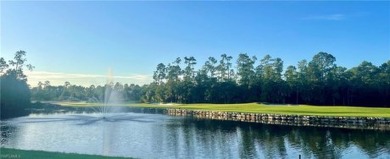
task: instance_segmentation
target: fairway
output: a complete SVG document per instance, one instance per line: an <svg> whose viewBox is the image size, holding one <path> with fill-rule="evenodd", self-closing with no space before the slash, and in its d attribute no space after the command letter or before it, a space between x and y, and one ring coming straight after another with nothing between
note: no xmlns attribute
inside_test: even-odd
<svg viewBox="0 0 390 159"><path fill-rule="evenodd" d="M232 112L255 113L279 114L300 115L327 116L359 117L383 117L390 118L390 108L364 107L340 106L322 106L300 105L270 105L254 103L232 104L154 104L132 103L128 104L123 104L120 106L146 107L144 108L162 108L179 109L202 110ZM95 106L101 106L101 103L70 102L58 102L54 104L58 104L64 106L80 107Z"/></svg>

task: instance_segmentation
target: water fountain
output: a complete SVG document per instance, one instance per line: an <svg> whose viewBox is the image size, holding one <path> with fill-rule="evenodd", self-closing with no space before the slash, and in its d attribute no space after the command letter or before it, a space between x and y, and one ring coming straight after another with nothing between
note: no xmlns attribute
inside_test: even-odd
<svg viewBox="0 0 390 159"><path fill-rule="evenodd" d="M104 96L102 100L92 100L93 102L102 103L100 106L96 107L90 107L94 113L96 113L98 118L104 121L108 121L116 116L117 114L118 113L122 113L120 105L123 101L123 95L118 88L115 88L113 77L111 69L109 69L106 83L104 87L105 87L104 92Z"/></svg>
<svg viewBox="0 0 390 159"><path fill-rule="evenodd" d="M114 121L113 119L119 116L113 113L120 113L119 108L121 107L118 107L122 100L122 95L117 88L115 88L113 77L111 68L108 72L108 77L106 82L104 96L104 100L103 104L100 109L101 109L101 120L105 122L102 126L103 126L103 139L102 150L102 154L106 156L110 154L112 146L111 145L113 141L112 135L112 131L116 131L114 130L117 129L115 124L107 123L106 122L110 121Z"/></svg>

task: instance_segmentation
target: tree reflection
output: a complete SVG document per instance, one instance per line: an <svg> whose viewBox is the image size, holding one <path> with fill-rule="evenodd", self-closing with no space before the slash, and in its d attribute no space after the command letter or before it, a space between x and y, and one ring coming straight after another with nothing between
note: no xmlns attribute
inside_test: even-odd
<svg viewBox="0 0 390 159"><path fill-rule="evenodd" d="M193 119L186 119L182 124L185 128L184 135L185 141L188 147L193 147L191 140L197 139L195 145L202 146L208 150L215 150L215 146L225 150L223 153L231 153L232 149L227 147L234 147L236 142L239 158L286 158L295 156L286 156L293 151L298 152L304 158L342 158L345 151L355 146L362 152L373 158L377 157L382 154L390 152L390 138L386 131L356 130L329 128L307 127L282 126L278 125L268 125L253 123L246 123L230 121L224 121ZM229 141L228 136L235 138L231 135L236 135L238 141ZM229 144L227 145L215 144L215 142ZM214 154L218 152L210 152L207 154Z"/></svg>

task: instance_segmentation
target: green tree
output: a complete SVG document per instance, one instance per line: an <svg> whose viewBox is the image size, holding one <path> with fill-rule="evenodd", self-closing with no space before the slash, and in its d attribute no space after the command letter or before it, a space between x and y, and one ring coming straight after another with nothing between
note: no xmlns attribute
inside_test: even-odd
<svg viewBox="0 0 390 159"><path fill-rule="evenodd" d="M231 75L230 70L231 72L230 68L232 67L232 63L230 61L232 60L232 56L228 56L227 54L223 54L222 53L221 58L219 65L217 67L218 72L219 76L218 77L219 81L224 81L229 80Z"/></svg>
<svg viewBox="0 0 390 159"><path fill-rule="evenodd" d="M214 57L210 57L209 56L208 61L206 61L203 67L203 70L207 73L205 74L209 74L210 77L213 78L216 76L217 67L216 65L217 61Z"/></svg>
<svg viewBox="0 0 390 159"><path fill-rule="evenodd" d="M273 59L270 55L266 55L263 59L260 60L260 64L256 67L256 76L261 79L257 80L261 82L261 101L276 102L285 102L284 96L287 96L285 88L285 84L283 80L282 81L283 61L279 58L277 58Z"/></svg>
<svg viewBox="0 0 390 159"><path fill-rule="evenodd" d="M192 56L190 57L184 57L184 62L187 66L185 67L184 74L184 79L188 81L192 81L194 78L195 74L194 67L197 63L195 58Z"/></svg>
<svg viewBox="0 0 390 159"><path fill-rule="evenodd" d="M390 103L390 67L390 60L386 61L388 62L382 64L379 68L378 83L380 90L381 105L385 106Z"/></svg>
<svg viewBox="0 0 390 159"><path fill-rule="evenodd" d="M351 104L376 105L374 104L377 103L378 97L378 89L379 91L377 79L379 78L380 69L376 66L371 63L372 62L363 61L360 65L349 70L352 74L351 79L352 88L351 95Z"/></svg>
<svg viewBox="0 0 390 159"><path fill-rule="evenodd" d="M284 76L288 86L288 88L286 91L289 95L288 103L289 102L291 102L291 104L293 100L295 104L298 104L299 102L299 89L298 91L299 86L298 73L296 68L297 67L289 65L291 66L288 66L284 74ZM293 99L295 96L295 102Z"/></svg>
<svg viewBox="0 0 390 159"><path fill-rule="evenodd" d="M0 59L0 74L2 74L6 71L4 70L7 70L9 66L6 61L2 56Z"/></svg>
<svg viewBox="0 0 390 159"><path fill-rule="evenodd" d="M255 76L254 67L255 62L257 58L254 55L251 59L245 52L245 54L241 53L238 58L237 61L237 74L239 79L239 83L240 85L249 87L250 83L251 85L252 80Z"/></svg>
<svg viewBox="0 0 390 159"><path fill-rule="evenodd" d="M26 76L23 72L24 67L32 71L33 67L31 64L24 65L27 60L25 57L26 53L25 51L16 51L15 55L13 60L9 60L9 66L2 57L0 60L0 68L1 73L4 73L0 76L1 100L1 114L0 118L4 119L5 118L13 117L27 114L26 108L30 107L31 99L31 94L28 86L26 82L27 80Z"/></svg>
<svg viewBox="0 0 390 159"><path fill-rule="evenodd" d="M167 100L171 102L177 102L181 95L181 94L178 93L178 89L180 89L179 85L180 81L180 77L182 76L183 72L180 66L181 62L181 58L179 56L175 61L170 64L168 64L167 73L168 71L167 77L166 90L167 96Z"/></svg>
<svg viewBox="0 0 390 159"><path fill-rule="evenodd" d="M336 66L334 62L336 61L336 58L332 55L325 52L319 52L318 54L314 55L312 59L308 64L306 75L307 76L310 88L309 92L310 96L310 103L316 104L323 105L327 103L328 90L327 89L327 83L331 76L332 71Z"/></svg>
<svg viewBox="0 0 390 159"><path fill-rule="evenodd" d="M166 73L167 69L165 65L163 63L159 63L161 64L158 64L156 70L153 75L153 79L156 80L154 81L160 84L162 84L164 80L166 77Z"/></svg>
<svg viewBox="0 0 390 159"><path fill-rule="evenodd" d="M310 72L310 79L313 81L325 81L328 77L328 75L332 72L330 71L336 67L337 66L333 63L336 61L336 58L332 55L325 52L320 52L314 56L312 60L312 61L309 62L308 67L308 68Z"/></svg>

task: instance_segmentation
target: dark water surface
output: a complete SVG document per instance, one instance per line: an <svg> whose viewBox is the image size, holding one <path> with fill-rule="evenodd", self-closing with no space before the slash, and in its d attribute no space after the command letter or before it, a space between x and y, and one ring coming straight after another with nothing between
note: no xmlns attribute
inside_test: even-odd
<svg viewBox="0 0 390 159"><path fill-rule="evenodd" d="M66 113L62 114L31 115L27 117L15 118L1 122L1 146L10 148L64 152L145 158L296 158L300 155L304 158L380 158L390 159L390 131L355 130L328 128L282 126L226 121L203 120L184 117L176 117L159 114L125 113L110 114L106 119L102 118L97 114Z"/></svg>

